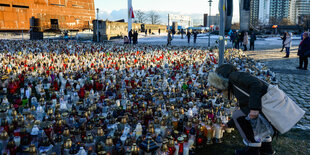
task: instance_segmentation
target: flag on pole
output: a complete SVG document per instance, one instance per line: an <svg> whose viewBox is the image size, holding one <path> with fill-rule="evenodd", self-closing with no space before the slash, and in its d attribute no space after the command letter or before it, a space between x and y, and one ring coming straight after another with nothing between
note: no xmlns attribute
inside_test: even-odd
<svg viewBox="0 0 310 155"><path fill-rule="evenodd" d="M129 11L130 17L131 18L135 18L133 8L131 7Z"/></svg>

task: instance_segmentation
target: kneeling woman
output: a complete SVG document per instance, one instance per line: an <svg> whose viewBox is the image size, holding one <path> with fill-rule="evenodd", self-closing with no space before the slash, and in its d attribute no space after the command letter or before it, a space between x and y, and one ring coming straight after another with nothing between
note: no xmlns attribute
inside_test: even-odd
<svg viewBox="0 0 310 155"><path fill-rule="evenodd" d="M229 122L227 124L228 127L236 127L244 140L245 144L247 145L247 149L237 150L235 154L246 155L269 155L274 154L271 144L271 135L267 137L261 142L257 142L254 137L253 129L250 123L246 118L247 115L252 119L257 118L262 109L261 100L262 96L267 93L268 86L267 84L246 72L238 72L236 67L229 64L225 64L217 68L215 72L211 72L208 77L208 83L212 86L223 91L229 99L233 94L237 99L239 104L240 110L235 111L233 115L233 119ZM251 96L249 97L243 93L245 92Z"/></svg>

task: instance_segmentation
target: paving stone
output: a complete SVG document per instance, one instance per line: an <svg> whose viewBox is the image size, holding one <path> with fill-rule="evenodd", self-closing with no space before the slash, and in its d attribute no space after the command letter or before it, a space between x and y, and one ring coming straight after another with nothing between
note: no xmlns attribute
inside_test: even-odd
<svg viewBox="0 0 310 155"><path fill-rule="evenodd" d="M304 107L306 108L310 108L310 105L309 104L305 104Z"/></svg>
<svg viewBox="0 0 310 155"><path fill-rule="evenodd" d="M266 66L276 73L277 78L279 82L279 88L284 91L287 95L289 97L299 105L306 113L305 117L298 123L302 124L303 128L308 128L310 131L310 76L310 72L297 71L295 67L297 66L299 61L297 57L289 59L278 59L283 57L283 53L276 51L265 50L263 51L254 51L254 56L250 56L257 60L266 60L260 62L265 62ZM269 57L272 55L272 58Z"/></svg>
<svg viewBox="0 0 310 155"><path fill-rule="evenodd" d="M302 105L305 101L302 99L298 99L296 100L300 102L298 103L302 103Z"/></svg>

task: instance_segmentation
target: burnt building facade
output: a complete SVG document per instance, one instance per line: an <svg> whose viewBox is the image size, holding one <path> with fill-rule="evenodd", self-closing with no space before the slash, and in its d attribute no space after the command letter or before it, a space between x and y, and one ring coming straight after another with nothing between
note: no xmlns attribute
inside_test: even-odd
<svg viewBox="0 0 310 155"><path fill-rule="evenodd" d="M34 24L40 31L55 30L75 30L92 29L92 22L95 18L95 11L94 0L0 0L0 31L10 31L29 30L31 25L29 19L33 17L37 19Z"/></svg>

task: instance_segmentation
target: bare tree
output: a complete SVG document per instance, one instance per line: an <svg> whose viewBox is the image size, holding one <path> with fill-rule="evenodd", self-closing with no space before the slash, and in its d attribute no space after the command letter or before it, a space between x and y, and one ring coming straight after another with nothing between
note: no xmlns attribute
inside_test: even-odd
<svg viewBox="0 0 310 155"><path fill-rule="evenodd" d="M293 25L289 20L288 18L283 18L281 22L280 21L280 25Z"/></svg>
<svg viewBox="0 0 310 155"><path fill-rule="evenodd" d="M240 23L233 23L231 27L231 29L240 29Z"/></svg>
<svg viewBox="0 0 310 155"><path fill-rule="evenodd" d="M136 18L134 19L136 19L135 22L140 23L145 23L147 19L147 17L145 13L140 10L138 10L134 12Z"/></svg>
<svg viewBox="0 0 310 155"><path fill-rule="evenodd" d="M149 20L151 24L160 24L160 17L156 12L152 11L148 13Z"/></svg>
<svg viewBox="0 0 310 155"><path fill-rule="evenodd" d="M270 17L269 22L271 25L276 25L278 22L276 18L274 17Z"/></svg>

